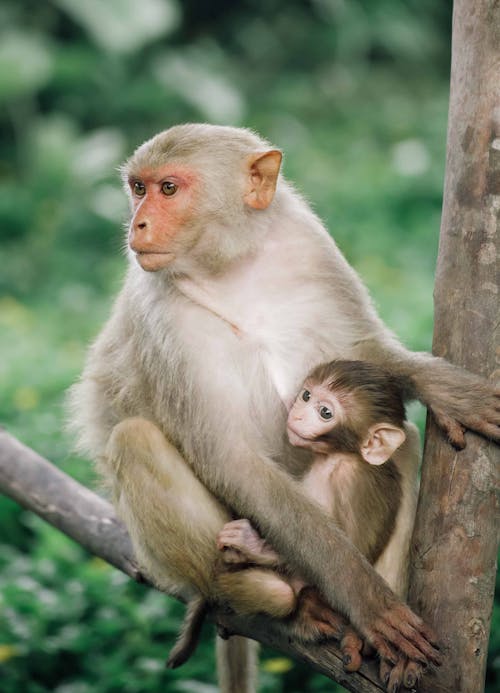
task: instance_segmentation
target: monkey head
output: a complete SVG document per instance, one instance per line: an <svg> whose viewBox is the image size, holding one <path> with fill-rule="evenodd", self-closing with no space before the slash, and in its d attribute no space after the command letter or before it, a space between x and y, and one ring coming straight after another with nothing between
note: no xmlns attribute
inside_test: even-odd
<svg viewBox="0 0 500 693"><path fill-rule="evenodd" d="M287 432L290 443L295 446L308 449L317 454L327 454L338 452L357 454L370 464L379 465L387 461L405 440L404 423L404 406L398 384L393 377L377 366L358 361L335 361L320 366L307 378L288 415Z"/></svg>
<svg viewBox="0 0 500 693"><path fill-rule="evenodd" d="M282 158L281 152L271 148L269 144L248 130L206 125L189 124L174 127L159 134L139 147L122 169L122 177L130 198L131 218L128 230L128 245L133 256L145 271L154 272L170 267L182 272L184 259L198 260L208 272L220 270L225 264L252 250L253 245L259 240L251 226L250 217L264 213L273 201Z"/></svg>

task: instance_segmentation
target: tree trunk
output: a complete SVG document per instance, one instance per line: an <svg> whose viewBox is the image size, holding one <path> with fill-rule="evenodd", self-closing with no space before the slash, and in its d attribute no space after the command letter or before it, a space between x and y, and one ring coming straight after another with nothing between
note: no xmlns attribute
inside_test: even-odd
<svg viewBox="0 0 500 693"><path fill-rule="evenodd" d="M434 353L472 371L498 380L500 353L497 336L499 324L499 267L498 262L500 194L500 3L496 0L455 0L453 23L451 84L445 190L435 292L435 314ZM477 693L483 690L495 578L498 537L498 467L500 448L468 432L466 450L455 452L445 440L433 421L428 420L417 522L414 536L410 603L428 622L433 623L445 647L446 664L433 676L425 677L420 690L424 692Z"/></svg>

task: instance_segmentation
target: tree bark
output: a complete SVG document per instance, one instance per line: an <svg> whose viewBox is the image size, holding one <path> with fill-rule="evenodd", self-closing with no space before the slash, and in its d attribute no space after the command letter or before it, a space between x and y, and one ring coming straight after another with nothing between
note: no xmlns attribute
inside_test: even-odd
<svg viewBox="0 0 500 693"><path fill-rule="evenodd" d="M124 525L116 516L112 507L109 503L62 472L49 462L0 428L0 492L10 497L27 509L34 512L85 547L89 551L102 558L134 579L146 582L135 560L130 538ZM381 693L384 689L380 683L374 663L364 664L359 672L352 674L346 673L343 668L340 651L332 644L305 647L300 643L290 641L276 630L272 621L263 617L245 618L223 611L212 610L209 615L211 619L220 623L231 633L243 635L257 640L308 664L321 673L343 685L347 690L356 693Z"/></svg>
<svg viewBox="0 0 500 693"><path fill-rule="evenodd" d="M499 310L499 267L498 263L500 192L500 3L496 0L456 0L454 5L451 82L445 190L435 290L435 328L432 352L472 371L494 379L499 379L500 348L498 344ZM498 467L500 448L468 432L466 449L457 453L449 446L433 421L428 420L420 497L414 536L410 603L428 622L433 623L445 647L446 662L436 675L424 678L421 692L478 693L483 690L495 578L498 538Z"/></svg>

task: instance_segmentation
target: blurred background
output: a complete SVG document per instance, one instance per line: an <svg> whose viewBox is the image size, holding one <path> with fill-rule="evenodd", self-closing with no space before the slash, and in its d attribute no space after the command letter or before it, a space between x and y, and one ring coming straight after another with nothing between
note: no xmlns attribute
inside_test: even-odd
<svg viewBox="0 0 500 693"><path fill-rule="evenodd" d="M86 347L105 319L125 268L122 247L126 205L117 174L117 167L141 141L179 121L203 121L253 127L285 151L285 173L303 191L370 288L383 318L412 349L430 349L432 332L432 293L442 197L449 79L451 0L214 0L210 1L135 0L3 0L0 9L0 421L9 431L85 484L95 485L91 464L71 455L71 441L63 431L65 391L81 371ZM2 693L146 693L159 691L213 693L215 686L211 626L207 626L202 646L188 665L172 673L163 667L184 609L172 599L137 585L7 499L0 497L0 689ZM260 688L263 693L341 691L340 687L275 652L263 651ZM494 612L487 691L498 690L500 679L500 609ZM412 416L422 426L425 412L414 406Z"/></svg>

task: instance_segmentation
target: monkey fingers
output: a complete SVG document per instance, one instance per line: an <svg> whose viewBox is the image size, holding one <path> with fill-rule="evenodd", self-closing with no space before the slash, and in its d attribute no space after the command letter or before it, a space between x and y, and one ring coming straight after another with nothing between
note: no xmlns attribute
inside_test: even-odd
<svg viewBox="0 0 500 693"><path fill-rule="evenodd" d="M403 604L399 604L387 612L383 618L378 618L373 627L367 629L367 636L382 657L395 664L399 658L395 651L394 647L410 659L425 665L431 662L440 666L442 658L437 649L436 638L432 630L424 624L422 620Z"/></svg>
<svg viewBox="0 0 500 693"><path fill-rule="evenodd" d="M217 545L218 549L224 552L224 561L228 563L254 563L258 565L272 566L278 564L278 556L264 540L260 536L247 519L242 518L231 522L226 523L217 535Z"/></svg>
<svg viewBox="0 0 500 693"><path fill-rule="evenodd" d="M344 632L344 634L340 643L340 648L342 652L342 659L345 670L349 672L357 671L360 667L362 662L362 652L364 643L355 630L351 626L347 626Z"/></svg>
<svg viewBox="0 0 500 693"><path fill-rule="evenodd" d="M447 415L442 411L438 409L433 409L433 414L436 421L439 426L446 434L452 446L459 450L466 448L465 431L465 427L460 424L457 420Z"/></svg>
<svg viewBox="0 0 500 693"><path fill-rule="evenodd" d="M221 551L222 560L225 564L235 566L244 566L249 565L250 561L247 556L240 551L239 550L227 547L223 547Z"/></svg>
<svg viewBox="0 0 500 693"><path fill-rule="evenodd" d="M419 384L423 386L424 399L430 407L438 424L444 429L453 445L459 449L465 447L465 440L462 429L464 427L493 440L500 442L500 383L491 383L481 378L446 364L439 363L439 367L447 372L446 377L442 381L438 376L432 383L426 382Z"/></svg>
<svg viewBox="0 0 500 693"><path fill-rule="evenodd" d="M476 431L483 434L484 436L500 443L500 411L497 411L490 416L489 420L485 420L478 415L476 416L471 416L470 420L471 428Z"/></svg>
<svg viewBox="0 0 500 693"><path fill-rule="evenodd" d="M331 638L340 640L349 624L344 617L334 611L324 602L315 588L309 586L302 589L299 595L297 609L290 622L290 628L292 635L304 642L316 642Z"/></svg>
<svg viewBox="0 0 500 693"><path fill-rule="evenodd" d="M410 661L406 658L401 658L394 667L386 661L382 660L380 664L379 675L382 682L390 693L398 691L402 685L406 689L414 691L417 687L424 670L424 668L416 662Z"/></svg>
<svg viewBox="0 0 500 693"><path fill-rule="evenodd" d="M405 669L403 681L404 686L408 689L413 689L417 688L421 677L424 672L425 668L421 665L415 662L407 661L405 665Z"/></svg>

